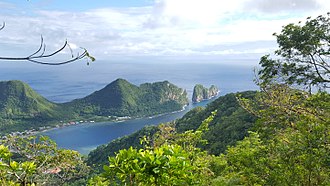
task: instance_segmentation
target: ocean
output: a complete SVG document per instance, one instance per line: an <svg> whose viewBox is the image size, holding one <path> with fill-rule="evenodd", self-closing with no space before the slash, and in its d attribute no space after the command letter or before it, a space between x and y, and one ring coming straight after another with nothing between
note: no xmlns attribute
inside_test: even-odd
<svg viewBox="0 0 330 186"><path fill-rule="evenodd" d="M135 61L97 61L88 66L83 60L73 64L61 66L44 66L36 65L25 62L3 62L0 71L0 80L20 80L26 82L37 92L49 100L54 102L61 103L84 97L91 93L100 89L118 78L123 78L136 85L148 82L154 82L167 80L176 85L187 90L189 98L191 98L194 85L199 83L205 86L216 85L220 90L220 96L232 92L257 89L257 86L253 83L254 74L253 70L255 65L232 65L224 63L194 62L179 62ZM210 101L206 101L196 105L192 105L182 112L169 114L153 118L145 118L117 123L109 122L104 123L84 124L57 129L42 133L49 136L58 143L58 147L73 149L85 154L97 146L108 142L121 136L126 135L138 130L146 125L154 125L170 121L179 118L190 109L196 106L203 106Z"/></svg>

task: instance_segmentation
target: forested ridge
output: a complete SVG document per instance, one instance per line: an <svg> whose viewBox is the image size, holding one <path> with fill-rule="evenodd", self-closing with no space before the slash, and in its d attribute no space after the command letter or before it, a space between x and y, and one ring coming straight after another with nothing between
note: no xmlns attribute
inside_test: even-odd
<svg viewBox="0 0 330 186"><path fill-rule="evenodd" d="M55 180L57 184L80 185L205 185L330 185L330 162L329 158L330 150L330 108L329 81L330 71L329 60L330 14L313 18L307 18L306 22L284 26L280 33L274 34L280 47L275 53L274 59L269 55L261 57L259 70L255 81L260 88L259 92L245 92L223 96L205 108L197 108L191 111L179 121L148 128L127 137L122 138L102 147L90 154L89 161L92 170L80 158L74 151L58 150L55 145L47 139L40 140L41 145L32 137L28 139L7 137L0 146L0 180L3 185L51 185ZM124 148L114 153L109 154L108 160L104 163L104 157L98 156L97 151L111 148L115 151ZM139 144L135 143L128 147L129 143L137 137L141 138ZM101 172L92 166L102 167ZM102 165L95 165L99 160Z"/></svg>
<svg viewBox="0 0 330 186"><path fill-rule="evenodd" d="M74 100L70 102L58 104L49 101L37 93L27 84L20 81L4 81L0 82L0 134L5 134L12 131L20 131L32 129L38 129L39 127L54 126L65 122L85 120L101 121L114 120L122 117L129 118L150 116L180 110L189 102L185 90L181 89L167 81L152 83L146 83L139 86L134 85L123 79L119 79L109 84L104 88L89 95L84 98Z"/></svg>
<svg viewBox="0 0 330 186"><path fill-rule="evenodd" d="M93 116L97 115L102 116L114 116L125 117L123 116L137 117L150 116L169 112L181 110L188 102L187 94L185 90L181 89L167 81L152 83L146 83L139 86L134 85L123 79L117 79L99 91L97 91L86 97L81 99L77 99L63 105L68 107L79 114L79 116Z"/></svg>
<svg viewBox="0 0 330 186"><path fill-rule="evenodd" d="M196 107L190 111L181 118L177 120L164 125L172 126L179 134L189 130L196 130L200 125L213 111L217 110L217 112L214 116L213 120L209 122L209 130L203 134L203 138L209 142L200 147L201 149L206 150L211 154L218 155L221 153L225 152L228 145L234 145L237 141L241 140L248 135L248 130L253 130L253 127L256 120L256 117L242 108L236 98L239 96L246 98L253 99L257 92L255 91L245 91L247 92L232 93L222 96L221 96L209 104L205 107ZM99 146L99 147L91 152L88 157L88 164L98 167L108 161L108 156L114 156L117 151L121 149L126 149L130 147L141 148L143 147L138 141L145 136L149 138L153 138L154 134L160 130L158 126L148 126L132 134L112 141L108 144Z"/></svg>

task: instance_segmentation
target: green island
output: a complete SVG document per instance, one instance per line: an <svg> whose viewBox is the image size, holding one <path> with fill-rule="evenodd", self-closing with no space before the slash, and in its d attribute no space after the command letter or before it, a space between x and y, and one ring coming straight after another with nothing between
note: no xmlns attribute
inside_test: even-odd
<svg viewBox="0 0 330 186"><path fill-rule="evenodd" d="M211 99L219 94L219 90L215 85L211 85L211 87L210 88L206 88L202 85L200 84L198 84L194 86L192 98L192 102L195 103L205 100Z"/></svg>
<svg viewBox="0 0 330 186"><path fill-rule="evenodd" d="M114 121L150 116L182 110L184 106L188 104L187 94L185 90L181 89L167 81L152 83L146 83L139 86L134 85L123 79L118 79L99 90L83 98L60 104L51 102L44 98L33 90L29 85L20 81L0 81L0 134L4 134L16 131L25 131L25 132L45 129L61 125L74 124L81 122Z"/></svg>
<svg viewBox="0 0 330 186"><path fill-rule="evenodd" d="M123 185L146 185L150 186L185 185L225 186L246 185L304 185L308 186L330 185L330 96L329 92L330 82L329 50L330 24L330 12L326 15L307 19L305 23L285 25L280 33L274 34L280 47L275 53L275 57L267 55L261 57L256 82L260 89L259 91L248 91L228 94L220 97L204 108L199 107L192 110L179 120L145 128L133 134L120 138L98 148L85 157L74 151L57 148L56 144L46 137L31 137L8 136L2 139L0 146L0 185L18 186L53 185L88 185L92 186ZM4 117L1 123L15 119L25 121L57 116L60 112L53 112L63 106L69 107L68 114L83 115L89 116L94 112L102 113L106 117L116 107L120 108L121 116L139 113L138 104L144 104L135 96L144 97L145 93L155 88L164 94L153 93L154 97L143 98L153 100L161 104L173 106L171 99L178 100L178 108L186 103L185 90L174 88L175 94L165 93L168 88L173 89L170 83L166 82L150 84L122 86L128 83L120 79L104 88L119 90L114 95L121 94L123 90L128 93L138 93L124 95L126 102L117 99L111 104L101 102L108 96L102 90L84 98L60 105L51 103L39 96L25 85L17 81L1 83L3 88L1 107ZM151 106L144 113L158 112ZM20 104L20 109L15 110L13 106ZM11 88L6 84L14 84L16 88ZM16 95L11 98L7 92ZM90 106L85 109L82 105Z"/></svg>

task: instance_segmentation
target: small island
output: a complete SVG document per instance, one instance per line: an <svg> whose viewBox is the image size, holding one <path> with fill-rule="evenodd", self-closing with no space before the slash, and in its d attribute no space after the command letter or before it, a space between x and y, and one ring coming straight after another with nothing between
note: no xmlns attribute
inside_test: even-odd
<svg viewBox="0 0 330 186"><path fill-rule="evenodd" d="M215 85L211 85L211 87L209 88L207 88L200 84L195 85L193 92L192 101L194 103L202 102L201 101L210 99L218 95L219 94L219 90Z"/></svg>

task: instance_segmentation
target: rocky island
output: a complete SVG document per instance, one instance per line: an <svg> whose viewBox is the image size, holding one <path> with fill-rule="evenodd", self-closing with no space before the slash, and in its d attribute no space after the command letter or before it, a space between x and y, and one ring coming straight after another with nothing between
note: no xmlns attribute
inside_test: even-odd
<svg viewBox="0 0 330 186"><path fill-rule="evenodd" d="M210 99L218 95L219 91L219 90L216 86L212 85L211 86L210 88L207 88L200 84L196 84L193 91L192 102L195 103L196 103L201 101Z"/></svg>

